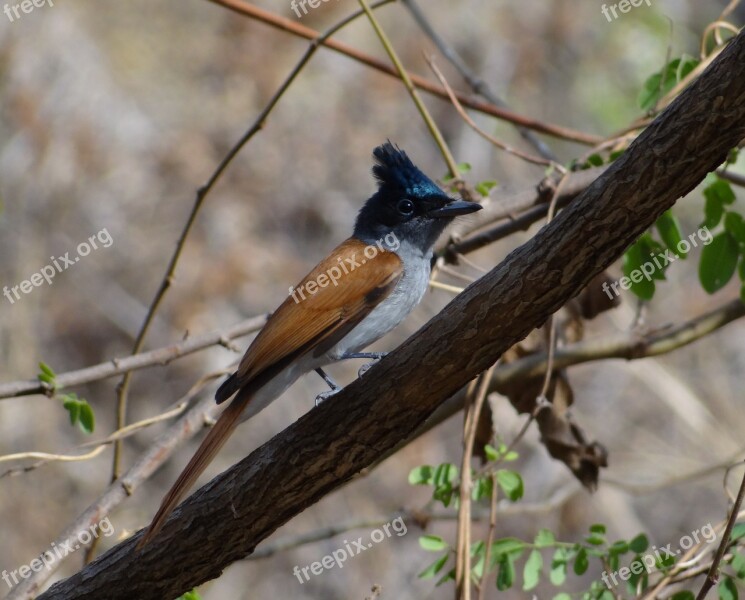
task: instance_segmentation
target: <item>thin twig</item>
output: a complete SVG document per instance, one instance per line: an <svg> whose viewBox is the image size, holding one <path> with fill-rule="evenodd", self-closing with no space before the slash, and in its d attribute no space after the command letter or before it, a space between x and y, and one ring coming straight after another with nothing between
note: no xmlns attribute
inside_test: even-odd
<svg viewBox="0 0 745 600"><path fill-rule="evenodd" d="M531 119L492 104L476 100L463 93L458 93L458 99L463 105L483 113L554 137L592 146L604 141L602 137L589 134ZM244 0L207 0L238 13L299 37L311 40L318 38L318 32L310 28L252 5ZM399 78L397 71L386 63L341 42L329 39L322 42L323 45L385 74ZM411 74L411 80L417 88L447 100L447 94L444 89L422 77Z"/></svg>
<svg viewBox="0 0 745 600"><path fill-rule="evenodd" d="M723 534L714 559L703 584L695 600L703 600L711 589L717 582L719 578L719 566L729 545L731 534L733 529L745 495L745 472L743 475L737 497L733 505Z"/></svg>
<svg viewBox="0 0 745 600"><path fill-rule="evenodd" d="M393 63L400 77L440 151L448 167L450 174L455 180L456 185L460 182L461 178L459 170L450 150L434 120L421 99L417 90L412 82L410 77L385 33L365 0L358 0L386 52Z"/></svg>
<svg viewBox="0 0 745 600"><path fill-rule="evenodd" d="M432 41L445 58L453 65L473 91L483 97L494 105L506 109L510 107L490 89L487 83L476 75L466 64L451 45L446 42L442 36L437 33L425 14L414 0L402 0L403 5L411 12L414 19L423 31ZM558 160L551 150L546 144L536 137L532 131L520 125L515 126L522 137L542 156L546 159L552 161Z"/></svg>
<svg viewBox="0 0 745 600"><path fill-rule="evenodd" d="M462 119L478 134L495 146L530 163L545 166L554 165L553 161L540 157L536 157L516 149L502 142L495 137L482 130L465 111L452 89L443 75L430 56L425 55L425 59L431 69L447 92L451 102Z"/></svg>

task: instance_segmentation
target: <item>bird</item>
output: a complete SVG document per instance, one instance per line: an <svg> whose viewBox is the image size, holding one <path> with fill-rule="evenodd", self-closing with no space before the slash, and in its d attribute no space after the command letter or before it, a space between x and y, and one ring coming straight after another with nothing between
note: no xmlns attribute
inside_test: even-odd
<svg viewBox="0 0 745 600"><path fill-rule="evenodd" d="M428 288L434 245L446 227L455 217L472 213L483 208L478 203L451 197L413 163L405 152L388 140L373 150L374 164L372 172L377 182L377 191L364 203L357 216L352 235L336 247L290 291L289 295L273 313L249 346L235 372L220 385L214 397L219 405L233 397L163 500L154 518L138 544L140 549L157 534L174 508L219 451L240 422L251 418L277 398L302 375L315 370L327 381L332 390L317 397L317 403L340 389L323 370L323 366L347 358L381 358L384 354L360 352L397 326L420 302Z"/></svg>

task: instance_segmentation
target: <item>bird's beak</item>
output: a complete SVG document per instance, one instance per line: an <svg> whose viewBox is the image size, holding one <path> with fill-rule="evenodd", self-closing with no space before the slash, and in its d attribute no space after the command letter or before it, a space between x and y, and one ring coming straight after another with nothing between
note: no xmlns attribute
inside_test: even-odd
<svg viewBox="0 0 745 600"><path fill-rule="evenodd" d="M427 213L428 216L437 218L452 217L468 214L475 212L483 208L480 204L461 200L454 200L440 208L432 210Z"/></svg>

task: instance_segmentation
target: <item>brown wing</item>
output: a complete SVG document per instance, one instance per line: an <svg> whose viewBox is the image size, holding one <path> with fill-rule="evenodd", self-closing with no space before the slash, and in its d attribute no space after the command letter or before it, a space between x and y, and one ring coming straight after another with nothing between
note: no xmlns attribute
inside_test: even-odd
<svg viewBox="0 0 745 600"><path fill-rule="evenodd" d="M338 246L295 287L293 292L272 315L246 352L236 374L236 387L242 387L269 369L273 370L314 348L328 349L341 339L381 301L391 293L403 273L403 266L399 257L394 253L376 248L375 257L367 258L364 253L367 244L354 238L349 238Z"/></svg>

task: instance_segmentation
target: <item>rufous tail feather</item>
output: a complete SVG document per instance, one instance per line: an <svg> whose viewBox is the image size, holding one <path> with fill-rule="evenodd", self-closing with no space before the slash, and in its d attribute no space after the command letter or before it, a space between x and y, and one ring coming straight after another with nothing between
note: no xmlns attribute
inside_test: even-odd
<svg viewBox="0 0 745 600"><path fill-rule="evenodd" d="M137 548L141 549L159 532L166 520L183 496L191 487L210 463L228 439L240 421L241 415L252 395L247 389L240 392L220 416L201 444L196 452L164 498L157 512L150 525L138 543Z"/></svg>

